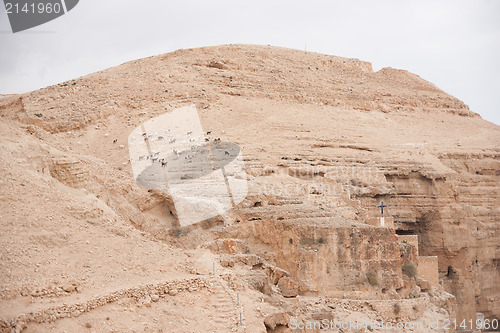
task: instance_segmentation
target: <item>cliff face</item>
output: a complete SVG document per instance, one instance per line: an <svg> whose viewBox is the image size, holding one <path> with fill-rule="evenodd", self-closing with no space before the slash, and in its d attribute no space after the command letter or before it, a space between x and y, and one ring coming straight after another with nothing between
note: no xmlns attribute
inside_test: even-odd
<svg viewBox="0 0 500 333"><path fill-rule="evenodd" d="M88 294L120 284L107 273L91 276L88 267L75 268L75 273L66 273L64 265L53 261L32 271L21 267L45 262L43 250L51 249L51 255L77 267L79 260L118 270L120 279L144 283L143 278L129 276L131 270L148 263L144 276L159 276L170 269L180 274L206 274L213 267L200 247L222 238L240 239L246 250L219 263L237 273L242 261L245 267L267 267L271 288L259 282L260 289L270 295L280 286L289 295L389 302L406 299L411 295L424 295L418 302L431 302L454 316L454 299L402 274L403 264L418 261L417 256L438 256L440 288L456 296L457 318L470 320L480 311L489 319L500 318L500 146L500 127L483 120L463 103L412 73L389 68L373 72L369 63L357 60L271 47L232 45L179 51L126 63L120 66L26 94L0 97L0 116L2 120L2 208L5 216L2 237L2 255L7 259L2 266L2 294L4 302L19 305L26 300L18 293L34 285L49 285L54 271L61 272L61 281L88 275L80 290ZM134 128L151 118L181 106L196 104L204 130L211 133L209 138L238 143L244 155L250 190L247 200L223 216L185 229L177 229L171 199L162 192L139 189L133 180L128 162L127 137ZM76 246L72 236L84 242L90 238L99 240L92 251L111 251L117 259L111 265L105 257L95 259L83 245L78 259L64 254ZM143 258L120 253L120 248L140 238ZM385 216L394 223L394 229L376 226L382 199L387 206ZM150 265L158 259L146 248L175 252L174 258L163 258L157 270ZM418 255L414 247L398 241L397 235L418 235ZM32 237L28 245L23 245L16 224ZM248 320L263 321L257 314L249 316L256 307L247 302ZM258 271L241 268L240 283ZM430 315L416 309L412 319ZM14 308L6 317L12 318L21 311ZM31 247L37 248L36 256L28 253ZM72 235L75 226L83 236ZM269 302L275 311L279 302ZM248 300L257 299L249 292Z"/></svg>
<svg viewBox="0 0 500 333"><path fill-rule="evenodd" d="M370 283L374 286L371 297L376 298L375 293L381 290L394 292L404 286L402 274L402 255L395 235L385 228L379 228L351 225L342 227L337 225L303 225L296 222L284 222L256 221L255 226L255 234L265 243L272 247L276 255L276 262L278 266L289 272L297 282L299 292L306 295L310 294L331 297L355 299L362 293L366 298L370 293ZM404 257L406 262L411 261L415 262L415 253ZM373 281L369 281L372 273L374 276Z"/></svg>
<svg viewBox="0 0 500 333"><path fill-rule="evenodd" d="M383 196L375 195L366 195L361 199L363 207L370 207L381 199L391 203L390 212L395 221L396 232L400 234L414 234L419 236L420 255L437 255L439 259L440 282L446 290L457 296L459 306L459 317L463 318L473 315L474 311L483 312L494 317L498 311L498 291L494 291L498 281L498 268L496 264L498 231L498 156L494 154L476 154L444 153L437 156L441 163L452 170L448 175L432 175L407 169L387 172L386 177L392 186L392 190Z"/></svg>

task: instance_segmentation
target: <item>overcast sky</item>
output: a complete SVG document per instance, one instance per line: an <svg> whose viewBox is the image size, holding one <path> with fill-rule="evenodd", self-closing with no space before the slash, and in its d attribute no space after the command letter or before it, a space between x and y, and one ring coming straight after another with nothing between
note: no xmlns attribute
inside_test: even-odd
<svg viewBox="0 0 500 333"><path fill-rule="evenodd" d="M118 65L130 60L173 51L177 49L235 43L273 45L361 59L372 63L374 70L389 67L405 69L417 74L463 101L489 121L500 125L500 0L459 0L441 1L437 0L351 1L239 1L235 0L185 1L148 0L144 1L110 0L81 0L77 6L65 15L43 25L15 34L11 32L5 8L0 8L0 94L26 92Z"/></svg>

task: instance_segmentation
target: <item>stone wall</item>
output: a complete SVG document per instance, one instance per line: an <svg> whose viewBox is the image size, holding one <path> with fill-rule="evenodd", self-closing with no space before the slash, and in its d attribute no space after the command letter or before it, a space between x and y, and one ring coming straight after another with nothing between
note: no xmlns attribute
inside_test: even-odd
<svg viewBox="0 0 500 333"><path fill-rule="evenodd" d="M149 297L152 299L160 297L173 296L180 292L191 292L196 291L202 288L207 288L211 285L208 280L200 278L163 282L156 284L150 284L143 286L119 290L109 294L92 298L84 302L72 304L65 304L61 306L41 310L27 314L22 314L15 318L8 320L4 319L0 320L0 332L3 333L11 332L11 330L20 331L25 328L30 323L39 323L52 322L62 318L66 318L77 317L83 313L88 312L94 309L116 301L122 298L133 298L137 300Z"/></svg>
<svg viewBox="0 0 500 333"><path fill-rule="evenodd" d="M418 250L418 235L398 235L398 241L403 243L405 242L410 245L415 247L417 255L418 255L419 251Z"/></svg>
<svg viewBox="0 0 500 333"><path fill-rule="evenodd" d="M433 287L440 287L439 283L438 262L438 256L419 256L417 262L417 266L418 276L425 280L429 281Z"/></svg>
<svg viewBox="0 0 500 333"><path fill-rule="evenodd" d="M394 228L394 220L392 217L388 216L383 216L385 217L377 217L367 218L366 223L373 226L383 226L389 228Z"/></svg>
<svg viewBox="0 0 500 333"><path fill-rule="evenodd" d="M306 295L318 295L334 297L348 297L356 298L363 294L374 294L384 289L393 291L402 287L404 283L402 276L402 252L398 244L396 235L389 228L345 226L304 225L296 222L290 223L283 221L270 222L266 221L255 221L254 226L255 235L263 242L272 247L276 254L276 265L290 273L290 276L299 284L299 293ZM412 257L416 256L413 250L404 254Z"/></svg>

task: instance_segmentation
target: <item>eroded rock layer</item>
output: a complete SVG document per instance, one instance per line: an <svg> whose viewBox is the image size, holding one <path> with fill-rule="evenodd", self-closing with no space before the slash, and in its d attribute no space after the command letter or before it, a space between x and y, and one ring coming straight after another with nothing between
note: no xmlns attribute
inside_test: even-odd
<svg viewBox="0 0 500 333"><path fill-rule="evenodd" d="M76 325L104 330L127 323L128 329L145 329L133 315L118 314L136 305L148 320L147 329L196 329L205 316L189 317L186 311L196 305L211 320L207 330L272 331L288 330L294 321L348 318L351 311L372 320L475 319L478 311L490 319L500 318L500 127L482 119L462 102L414 74L388 67L374 73L369 62L274 47L232 45L179 51L135 61L23 95L0 96L0 129L1 210L0 265L1 327L5 330L26 328L33 331L74 330ZM133 129L153 117L194 103L209 139L236 143L243 153L249 187L249 197L224 215L180 229L171 198L164 192L139 188L132 177L126 138ZM63 321L53 309L72 309L93 300L108 299L119 290L145 290L143 285L156 286L179 277L189 281L201 274L207 291L146 293L113 301L113 305L89 307L94 315ZM422 269L431 267L436 255L440 274L437 282L424 280L412 269L420 263ZM380 201L386 205L387 226L380 227ZM186 326L168 326L179 316L186 319ZM167 297L177 297L178 314ZM103 315L102 321L93 322L91 317ZM28 313L43 314L36 320ZM418 250L413 241L418 237Z"/></svg>

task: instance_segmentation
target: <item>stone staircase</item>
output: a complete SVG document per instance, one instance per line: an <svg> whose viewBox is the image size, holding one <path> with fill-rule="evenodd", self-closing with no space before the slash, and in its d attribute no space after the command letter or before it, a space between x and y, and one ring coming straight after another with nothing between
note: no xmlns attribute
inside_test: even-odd
<svg viewBox="0 0 500 333"><path fill-rule="evenodd" d="M228 284L228 280L224 281L222 279L217 279L212 282L211 290L215 293L216 300L213 306L215 310L213 319L211 321L211 326L217 331L246 332L245 323L243 315L243 309L238 299L238 295L231 288Z"/></svg>

